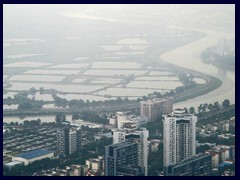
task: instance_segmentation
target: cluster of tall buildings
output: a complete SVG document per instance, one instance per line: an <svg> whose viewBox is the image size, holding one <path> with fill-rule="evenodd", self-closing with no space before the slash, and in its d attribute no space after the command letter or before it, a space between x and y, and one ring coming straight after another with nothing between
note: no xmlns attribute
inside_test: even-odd
<svg viewBox="0 0 240 180"><path fill-rule="evenodd" d="M233 54L235 57L235 39L229 39L223 38L219 40L217 45L215 46L214 51L221 56L227 55L229 54Z"/></svg>
<svg viewBox="0 0 240 180"><path fill-rule="evenodd" d="M172 101L171 97L166 99L155 99L141 102L141 116L132 115L131 113L117 112L114 117L111 117L108 122L116 128L112 130L113 138L113 144L105 147L105 166L104 164L105 172L105 176L148 176L148 142L149 132L146 128L142 128L142 126L149 122L161 121L162 115L172 112Z"/></svg>
<svg viewBox="0 0 240 180"><path fill-rule="evenodd" d="M86 165L74 167L66 170L65 174L96 176L102 175L109 176L148 176L148 154L149 156L148 144L151 145L151 151L157 151L160 140L156 141L148 141L149 135L149 131L142 126L149 122L153 122L162 120L163 124L163 172L164 176L207 176L212 174L212 168L217 168L218 165L226 160L230 160L235 161L235 146L218 146L214 149L208 150L204 153L196 154L196 129L197 117L193 114L186 113L184 109L177 109L173 110L172 103L172 99L155 99L141 102L141 116L132 115L130 112L118 112L108 120L112 123L113 127L112 131L113 143L105 147L104 157L92 158L86 160ZM57 146L55 156L57 155L58 157L70 155L81 149L82 141L82 134L80 128L72 127L62 127L57 129ZM41 150L42 155L38 155L40 151L33 152L16 157L16 160L25 159L20 162L25 163L30 162L47 157L53 158L53 152L49 152L45 150ZM12 162L12 164L6 164L11 168L17 162Z"/></svg>
<svg viewBox="0 0 240 180"><path fill-rule="evenodd" d="M147 122L163 121L163 164L164 168L163 171L165 176L205 176L211 174L212 167L211 162L212 164L211 156L207 154L196 154L196 129L197 117L192 114L186 114L184 109L175 109L173 112L172 99L168 98L169 99L155 99L141 102L141 118L147 118ZM133 121L127 114L118 112L115 119L116 129L112 129L113 139L113 144L105 147L105 176L148 176L148 141L149 133L146 128L141 128L140 124L141 120L140 119ZM135 122L135 126L126 126L126 124Z"/></svg>

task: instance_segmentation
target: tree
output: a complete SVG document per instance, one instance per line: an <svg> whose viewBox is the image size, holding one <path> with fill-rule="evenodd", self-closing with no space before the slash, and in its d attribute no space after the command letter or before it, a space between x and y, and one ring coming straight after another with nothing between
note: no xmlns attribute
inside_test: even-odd
<svg viewBox="0 0 240 180"><path fill-rule="evenodd" d="M68 105L68 101L64 98L61 98L54 94L52 94L52 96L54 100L56 105L59 106L66 107Z"/></svg>
<svg viewBox="0 0 240 180"><path fill-rule="evenodd" d="M27 99L28 93L29 92L24 91L22 92L20 92L15 95L14 94L14 99L19 100L23 100Z"/></svg>
<svg viewBox="0 0 240 180"><path fill-rule="evenodd" d="M188 114L188 109L185 107L184 109L186 114Z"/></svg>
<svg viewBox="0 0 240 180"><path fill-rule="evenodd" d="M140 102L141 100L141 98L137 98L137 102Z"/></svg>
<svg viewBox="0 0 240 180"><path fill-rule="evenodd" d="M34 87L33 87L29 89L29 91L31 95L35 95L37 91Z"/></svg>
<svg viewBox="0 0 240 180"><path fill-rule="evenodd" d="M180 93L184 92L184 86L178 86L180 87L176 87L175 90L176 93Z"/></svg>
<svg viewBox="0 0 240 180"><path fill-rule="evenodd" d="M144 101L148 99L147 96L142 96L143 101Z"/></svg>
<svg viewBox="0 0 240 180"><path fill-rule="evenodd" d="M230 102L229 99L225 99L222 104L222 107L227 108L230 106Z"/></svg>
<svg viewBox="0 0 240 180"><path fill-rule="evenodd" d="M160 92L154 91L153 93L154 97L159 98L162 96Z"/></svg>
<svg viewBox="0 0 240 180"><path fill-rule="evenodd" d="M81 118L80 117L78 113L73 113L72 116L72 120L76 120Z"/></svg>
<svg viewBox="0 0 240 180"><path fill-rule="evenodd" d="M61 125L62 123L62 122L66 121L66 116L60 113L58 113L55 118L55 121L57 125Z"/></svg>
<svg viewBox="0 0 240 180"><path fill-rule="evenodd" d="M33 106L30 102L26 101L21 103L20 103L18 107L18 110L29 110L33 108Z"/></svg>
<svg viewBox="0 0 240 180"><path fill-rule="evenodd" d="M23 122L24 126L29 126L30 125L30 121L28 120L26 120Z"/></svg>
<svg viewBox="0 0 240 180"><path fill-rule="evenodd" d="M192 81L193 81L194 75L192 74L189 75L189 80Z"/></svg>
<svg viewBox="0 0 240 180"><path fill-rule="evenodd" d="M38 118L37 121L38 125L41 125L41 119Z"/></svg>
<svg viewBox="0 0 240 180"><path fill-rule="evenodd" d="M175 94L174 90L171 90L169 93L170 96L174 96Z"/></svg>
<svg viewBox="0 0 240 180"><path fill-rule="evenodd" d="M198 112L201 112L203 107L203 105L201 103L198 108Z"/></svg>
<svg viewBox="0 0 240 180"><path fill-rule="evenodd" d="M215 110L217 110L221 107L219 107L219 103L217 102L215 102L213 106L214 111Z"/></svg>
<svg viewBox="0 0 240 180"><path fill-rule="evenodd" d="M158 147L158 151L154 152L150 152L149 154L148 163L150 167L149 172L149 176L156 176L158 175L161 170L162 172L163 166L163 145L161 142Z"/></svg>
<svg viewBox="0 0 240 180"><path fill-rule="evenodd" d="M128 97L125 97L124 100L124 102L128 102L129 101Z"/></svg>
<svg viewBox="0 0 240 180"><path fill-rule="evenodd" d="M106 115L103 115L99 113L87 111L83 112L81 112L80 117L80 119L91 122L102 124L108 124L108 120Z"/></svg>
<svg viewBox="0 0 240 180"><path fill-rule="evenodd" d="M116 101L119 105L120 104L124 101L120 98L122 97L117 97Z"/></svg>
<svg viewBox="0 0 240 180"><path fill-rule="evenodd" d="M189 110L190 113L193 114L195 113L195 108L194 107L190 107Z"/></svg>
<svg viewBox="0 0 240 180"><path fill-rule="evenodd" d="M211 149L210 146L206 145L205 145L201 146L200 146L196 148L197 154L200 153L204 153L206 149L207 150Z"/></svg>
<svg viewBox="0 0 240 180"><path fill-rule="evenodd" d="M43 94L44 92L44 88L42 87L41 86L39 90L40 94Z"/></svg>
<svg viewBox="0 0 240 180"><path fill-rule="evenodd" d="M189 77L186 75L188 74L182 73L180 75L179 73L179 77L178 75L180 81L185 85L187 85L189 82Z"/></svg>
<svg viewBox="0 0 240 180"><path fill-rule="evenodd" d="M213 109L213 104L211 103L208 105L208 108L211 112Z"/></svg>
<svg viewBox="0 0 240 180"><path fill-rule="evenodd" d="M148 96L148 98L153 98L155 96L151 93L149 93Z"/></svg>
<svg viewBox="0 0 240 180"><path fill-rule="evenodd" d="M202 111L205 112L207 110L208 106L207 102L206 104L205 102L202 107Z"/></svg>

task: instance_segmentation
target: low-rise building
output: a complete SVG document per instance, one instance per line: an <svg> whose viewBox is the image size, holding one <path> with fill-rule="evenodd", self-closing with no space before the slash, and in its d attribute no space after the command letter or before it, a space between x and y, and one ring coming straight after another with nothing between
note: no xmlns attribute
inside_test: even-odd
<svg viewBox="0 0 240 180"><path fill-rule="evenodd" d="M59 169L61 168L53 168L48 170L44 170L40 172L32 174L34 175L32 176L86 176L86 171L87 173L88 167L86 165L72 164L73 165L67 166L66 167Z"/></svg>
<svg viewBox="0 0 240 180"><path fill-rule="evenodd" d="M6 167L10 170L14 167L18 165L24 165L24 163L20 161L14 161L4 164L5 168Z"/></svg>
<svg viewBox="0 0 240 180"><path fill-rule="evenodd" d="M212 168L216 168L217 169L219 165L223 163L224 161L229 160L233 161L234 163L235 159L235 146L227 146L223 145L219 145L209 150L206 150L205 153L211 155L212 159Z"/></svg>
<svg viewBox="0 0 240 180"><path fill-rule="evenodd" d="M26 153L20 154L12 158L12 161L18 161L23 162L25 166L29 164L30 164L35 161L44 159L48 158L53 159L54 157L54 152L52 151L50 151L42 149L38 149L38 150L31 151Z"/></svg>
<svg viewBox="0 0 240 180"><path fill-rule="evenodd" d="M85 165L71 165L69 169L70 171L69 175L72 176L86 176L86 174L88 167Z"/></svg>
<svg viewBox="0 0 240 180"><path fill-rule="evenodd" d="M102 156L98 156L98 158L91 158L85 161L86 163L86 167L87 165L88 169L92 170L99 171L99 172L104 170L104 158Z"/></svg>

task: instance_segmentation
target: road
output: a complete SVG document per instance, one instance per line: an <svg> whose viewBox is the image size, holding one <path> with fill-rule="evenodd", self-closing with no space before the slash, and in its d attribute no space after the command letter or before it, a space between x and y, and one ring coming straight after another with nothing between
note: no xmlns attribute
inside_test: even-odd
<svg viewBox="0 0 240 180"><path fill-rule="evenodd" d="M71 114L74 112L93 111L120 111L127 110L136 109L140 107L140 103L128 103L130 104L125 104L108 106L104 106L91 108L88 107L80 108L76 110L68 109L69 108L61 109L53 109L55 108L50 109L32 110L23 111L15 110L4 110L3 115L5 116L9 116L28 115L54 115L57 113Z"/></svg>
<svg viewBox="0 0 240 180"><path fill-rule="evenodd" d="M232 105L231 104L228 108L224 108L218 109L220 110L206 112L200 113L197 114L198 118L198 121L200 121L210 117L213 116L219 115L224 113L230 111L234 110L235 112L235 104Z"/></svg>

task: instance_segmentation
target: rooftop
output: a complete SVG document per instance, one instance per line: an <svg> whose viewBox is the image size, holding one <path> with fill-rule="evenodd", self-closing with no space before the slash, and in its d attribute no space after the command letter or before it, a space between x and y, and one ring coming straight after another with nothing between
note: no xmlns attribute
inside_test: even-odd
<svg viewBox="0 0 240 180"><path fill-rule="evenodd" d="M51 151L42 149L39 149L25 153L17 155L16 157L19 157L27 159L31 159L41 156L51 153L54 153Z"/></svg>
<svg viewBox="0 0 240 180"><path fill-rule="evenodd" d="M211 156L207 154L200 153L196 155L188 158L177 163L172 166L178 167L176 166L182 166L180 165L186 164L192 161L197 161L199 159L203 158L207 158L211 159Z"/></svg>
<svg viewBox="0 0 240 180"><path fill-rule="evenodd" d="M13 162L6 163L5 166L13 166L21 164L23 164L23 162L17 161L11 161Z"/></svg>

